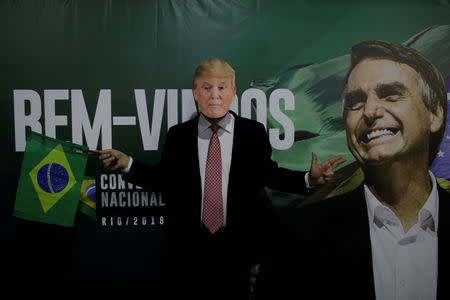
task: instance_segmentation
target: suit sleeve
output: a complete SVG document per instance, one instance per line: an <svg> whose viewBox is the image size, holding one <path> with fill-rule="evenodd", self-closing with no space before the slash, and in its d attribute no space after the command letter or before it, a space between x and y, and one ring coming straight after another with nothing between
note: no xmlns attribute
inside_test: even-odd
<svg viewBox="0 0 450 300"><path fill-rule="evenodd" d="M142 162L136 159L133 159L133 163L128 173L124 174L124 178L128 181L143 187L147 189L154 190L163 191L165 187L167 175L169 168L170 159L169 158L173 149L174 134L173 134L172 127L167 134L165 144L164 143L161 159L157 165L153 165Z"/></svg>
<svg viewBox="0 0 450 300"><path fill-rule="evenodd" d="M262 167L263 167L262 171L263 181L265 186L279 191L300 194L306 194L308 190L305 184L305 178L306 172L302 171L292 170L280 167L276 162L272 160L272 148L267 133L262 125L258 123L258 129L255 131L260 141L259 146L260 150L259 152L261 156L259 160L263 162Z"/></svg>

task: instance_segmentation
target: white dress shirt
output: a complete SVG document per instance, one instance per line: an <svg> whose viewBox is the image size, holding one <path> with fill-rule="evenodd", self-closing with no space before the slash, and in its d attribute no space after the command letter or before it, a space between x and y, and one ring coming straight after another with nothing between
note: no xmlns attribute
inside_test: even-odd
<svg viewBox="0 0 450 300"><path fill-rule="evenodd" d="M437 281L438 243L437 233L438 219L438 195L436 180L430 171L431 180L433 185L430 195L418 214L418 222L405 233L399 219L390 208L383 205L370 191L368 187L364 184L365 196L368 210L372 255L373 269L376 299L387 300L408 300L421 299L425 300L436 299Z"/></svg>
<svg viewBox="0 0 450 300"><path fill-rule="evenodd" d="M234 126L234 116L228 112L227 115L217 124L220 126L217 133L220 142L222 162L222 185L223 207L223 214L224 226L226 225L227 207L227 198L229 175L231 160L233 142ZM202 196L201 216L203 216L203 203L206 162L210 139L211 139L213 133L210 127L211 123L201 114L200 115L198 125L198 150L199 166L201 178Z"/></svg>

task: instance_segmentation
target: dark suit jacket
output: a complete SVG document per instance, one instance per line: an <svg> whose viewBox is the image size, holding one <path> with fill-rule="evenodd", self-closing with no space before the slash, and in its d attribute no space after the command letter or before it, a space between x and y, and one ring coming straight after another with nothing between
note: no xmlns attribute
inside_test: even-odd
<svg viewBox="0 0 450 300"><path fill-rule="evenodd" d="M368 216L363 185L358 188L343 195L301 208L279 210L277 218L279 224L272 224L271 238L262 262L256 288L257 299L315 299L375 299L375 294L370 236ZM450 202L450 195L439 186L438 261L438 299L449 299L449 278Z"/></svg>
<svg viewBox="0 0 450 300"><path fill-rule="evenodd" d="M304 172L294 171L280 168L271 159L271 146L264 126L257 122L237 116L233 113L235 120L232 155L229 178L227 206L227 226L220 229L215 235L211 235L201 223L201 181L198 158L198 116L188 122L171 127L168 133L159 166L152 167L135 160L125 179L153 190L162 190L168 211L167 222L167 233L170 273L170 290L182 290L183 296L205 294L205 282L215 290L220 290L220 295L204 296L210 299L216 298L221 295L225 298L238 299L245 298L249 290L250 269L257 261L261 246L263 216L266 203L264 199L264 186L292 193L305 193Z"/></svg>

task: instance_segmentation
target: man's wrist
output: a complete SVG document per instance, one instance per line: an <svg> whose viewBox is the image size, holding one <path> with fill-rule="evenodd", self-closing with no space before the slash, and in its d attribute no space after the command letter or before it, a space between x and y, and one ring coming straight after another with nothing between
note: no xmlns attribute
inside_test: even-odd
<svg viewBox="0 0 450 300"><path fill-rule="evenodd" d="M311 189L315 187L315 185L311 185L310 183L311 177L310 172L307 172L305 175L305 182L306 188Z"/></svg>
<svg viewBox="0 0 450 300"><path fill-rule="evenodd" d="M127 173L128 173L131 167L133 162L133 158L130 156L129 155L129 159L128 166L126 168L122 169L122 172Z"/></svg>

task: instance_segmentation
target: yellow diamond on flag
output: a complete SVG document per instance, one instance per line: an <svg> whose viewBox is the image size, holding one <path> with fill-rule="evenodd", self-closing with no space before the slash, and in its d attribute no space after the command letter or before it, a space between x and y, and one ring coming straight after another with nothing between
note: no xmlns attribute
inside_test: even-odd
<svg viewBox="0 0 450 300"><path fill-rule="evenodd" d="M58 144L44 159L29 172L32 182L40 200L44 213L46 213L75 185L76 181L69 164L61 144Z"/></svg>

